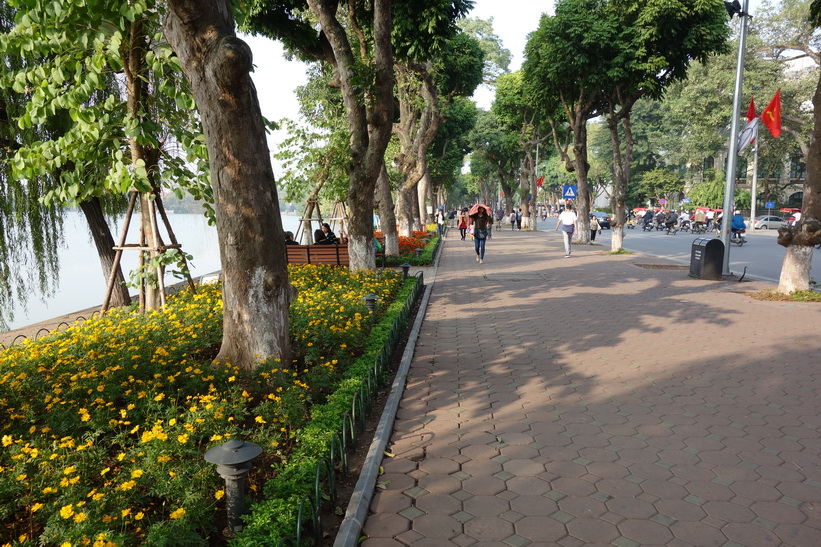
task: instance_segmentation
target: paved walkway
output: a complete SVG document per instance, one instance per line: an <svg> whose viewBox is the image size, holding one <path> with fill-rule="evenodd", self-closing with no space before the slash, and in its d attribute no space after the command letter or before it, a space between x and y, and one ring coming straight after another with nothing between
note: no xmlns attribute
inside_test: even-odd
<svg viewBox="0 0 821 547"><path fill-rule="evenodd" d="M576 247L571 258L565 260L559 233L502 230L489 241L484 265L475 262L472 243L459 241L453 230L445 245L389 447L389 452L363 531L363 547L469 545L617 545L726 546L821 545L821 341L819 304L760 302L741 292L770 286L764 283L711 282L688 278L687 269L640 267L663 262L640 255L609 256L601 246Z"/></svg>

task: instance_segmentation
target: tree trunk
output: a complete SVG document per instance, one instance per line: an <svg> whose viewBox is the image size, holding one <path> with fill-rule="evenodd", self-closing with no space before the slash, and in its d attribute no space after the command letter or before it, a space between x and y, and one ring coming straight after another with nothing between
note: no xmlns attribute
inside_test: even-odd
<svg viewBox="0 0 821 547"><path fill-rule="evenodd" d="M270 163L265 131L255 88L250 76L252 57L250 48L235 35L234 24L228 3L220 1L169 0L164 26L165 37L179 58L192 89L201 118L210 161L221 262L223 266L223 340L217 359L250 370L262 359L272 355L289 364L291 351L288 327L288 310L294 289L288 282L284 240L274 176Z"/></svg>
<svg viewBox="0 0 821 547"><path fill-rule="evenodd" d="M375 198L379 214L382 232L385 238L385 254L388 256L399 256L398 236L391 187L386 166L383 161L383 165L377 183Z"/></svg>
<svg viewBox="0 0 821 547"><path fill-rule="evenodd" d="M80 207L86 219L91 235L96 247L100 261L104 278L108 282L114 263L116 253L113 248L115 243L103 213L99 198L93 197L79 203ZM131 300L121 268L118 264L114 285L109 304L110 307L119 307L129 305Z"/></svg>
<svg viewBox="0 0 821 547"><path fill-rule="evenodd" d="M590 208L588 176L589 166L587 159L587 139L586 116L582 115L581 107L577 105L573 127L574 166L577 180L577 188L576 211L578 218L579 229L577 239L580 244L590 244L590 239Z"/></svg>
<svg viewBox="0 0 821 547"><path fill-rule="evenodd" d="M413 205L418 198L415 191L419 182L427 171L427 150L435 137L440 121L438 93L431 77L426 67L417 66L413 67L397 66L397 85L400 109L400 119L394 128L400 142L400 153L397 160L399 170L402 174L404 181L400 188L397 203L397 215L399 219L400 235L410 236L415 223L420 231L426 227L421 222L427 215L418 215L419 207ZM423 105L419 106L419 96L423 98Z"/></svg>
<svg viewBox="0 0 821 547"><path fill-rule="evenodd" d="M426 224L431 222L430 215L427 210L427 205L429 196L430 182L429 172L426 170L422 177L417 185L418 214L420 219ZM435 206L434 202L430 202L431 207Z"/></svg>
<svg viewBox="0 0 821 547"><path fill-rule="evenodd" d="M390 37L392 18L390 0L374 0L372 9L373 17L373 59L356 59L345 29L337 18L338 0L306 0L332 48L351 135L350 144L351 157L348 164L349 184L347 201L349 208L349 244L350 266L352 270L374 268L373 224L374 196L377 181L384 162L384 153L391 135L393 112L393 57ZM368 65L375 75L375 85L364 85L362 65Z"/></svg>
<svg viewBox="0 0 821 547"><path fill-rule="evenodd" d="M804 184L802 206L802 216L797 226L779 229L778 243L787 248L777 291L781 293L788 293L798 290L809 290L811 275L811 261L814 245L821 243L821 79L820 79L813 97L814 113L814 124L807 157L807 177Z"/></svg>
<svg viewBox="0 0 821 547"><path fill-rule="evenodd" d="M788 294L795 291L805 291L810 289L809 283L811 268L811 262L813 254L813 247L805 245L791 245L786 248L785 258L783 263L777 291L781 293Z"/></svg>
<svg viewBox="0 0 821 547"><path fill-rule="evenodd" d="M413 192L413 188L406 190L403 184L398 191L397 195L396 210L396 215L398 219L399 229L399 235L406 237L410 237L414 228L413 210L414 206Z"/></svg>

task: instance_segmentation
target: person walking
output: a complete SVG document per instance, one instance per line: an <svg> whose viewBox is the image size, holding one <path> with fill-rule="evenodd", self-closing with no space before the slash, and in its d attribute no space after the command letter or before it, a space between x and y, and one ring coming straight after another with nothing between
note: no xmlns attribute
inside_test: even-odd
<svg viewBox="0 0 821 547"><path fill-rule="evenodd" d="M486 242L489 230L492 226L493 222L492 212L489 208L480 204L476 204L471 210L469 216L473 229L474 243L476 254L476 260L482 265L485 252Z"/></svg>
<svg viewBox="0 0 821 547"><path fill-rule="evenodd" d="M521 231L522 219L522 213L520 208L516 208L516 222L517 230Z"/></svg>
<svg viewBox="0 0 821 547"><path fill-rule="evenodd" d="M577 223L577 215L572 209L572 205L567 204L564 209L559 215L558 222L555 230L557 231L561 228L563 235L565 251L566 253L565 258L569 258L571 255L571 247L572 237L576 229Z"/></svg>
<svg viewBox="0 0 821 547"><path fill-rule="evenodd" d="M595 240L597 234L600 233L601 229L596 216L597 215L591 214L590 222L590 226L591 236L590 235L591 242Z"/></svg>
<svg viewBox="0 0 821 547"><path fill-rule="evenodd" d="M445 234L446 222L446 216L444 208L440 208L436 214L436 220L438 235L441 238L443 238Z"/></svg>
<svg viewBox="0 0 821 547"><path fill-rule="evenodd" d="M465 241L468 227L468 220L467 216L465 212L460 212L459 217L459 223L458 227L460 231L462 241Z"/></svg>
<svg viewBox="0 0 821 547"><path fill-rule="evenodd" d="M509 218L509 220L511 224L511 231L515 230L516 220L516 213L515 209L512 209Z"/></svg>

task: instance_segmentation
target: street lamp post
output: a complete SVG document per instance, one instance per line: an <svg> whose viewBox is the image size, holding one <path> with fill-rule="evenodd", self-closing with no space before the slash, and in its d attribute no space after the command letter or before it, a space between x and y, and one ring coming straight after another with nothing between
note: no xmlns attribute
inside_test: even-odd
<svg viewBox="0 0 821 547"><path fill-rule="evenodd" d="M737 66L733 101L726 177L723 209L721 241L724 245L724 251L722 275L730 275L729 262L731 223L737 162L739 126L742 96L743 72L744 67L746 36L748 21L748 10L749 0L743 0L743 9L738 0L724 1L730 18L736 13L741 20L741 25L737 61Z"/></svg>

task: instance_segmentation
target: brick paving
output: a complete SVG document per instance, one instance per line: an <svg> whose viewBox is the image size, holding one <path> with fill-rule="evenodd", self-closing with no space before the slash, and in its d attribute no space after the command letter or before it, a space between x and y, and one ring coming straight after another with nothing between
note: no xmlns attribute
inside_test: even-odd
<svg viewBox="0 0 821 547"><path fill-rule="evenodd" d="M484 264L476 264L472 244L452 237L446 241L388 449L363 532L363 547L434 546L645 545L696 546L821 545L821 340L819 304L760 302L743 292L770 286L764 283L716 282L690 279L686 270L639 267L666 262L642 255L609 256L603 246L574 247L573 257L565 260L559 233L498 231L489 242Z"/></svg>

